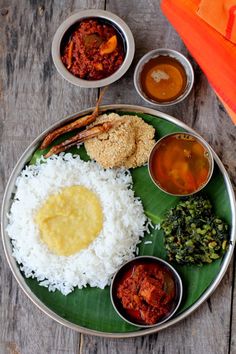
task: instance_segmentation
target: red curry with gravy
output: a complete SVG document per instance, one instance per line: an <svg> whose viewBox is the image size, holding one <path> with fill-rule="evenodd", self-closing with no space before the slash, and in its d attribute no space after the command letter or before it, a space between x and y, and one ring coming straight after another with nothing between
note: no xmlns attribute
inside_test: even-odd
<svg viewBox="0 0 236 354"><path fill-rule="evenodd" d="M117 71L124 61L125 54L123 42L121 37L117 30L110 24L93 19L87 19L89 20L84 20L74 27L70 35L66 40L62 41L61 56L62 62L71 73L77 77L87 80L99 80L107 77L111 75L116 71Z"/></svg>
<svg viewBox="0 0 236 354"><path fill-rule="evenodd" d="M152 325L169 315L173 308L173 303L175 299L176 292L174 280L170 272L164 267L154 262L148 263L143 262L139 264L132 264L130 268L126 270L119 282L116 289L116 295L120 302L126 314L132 322L139 324Z"/></svg>

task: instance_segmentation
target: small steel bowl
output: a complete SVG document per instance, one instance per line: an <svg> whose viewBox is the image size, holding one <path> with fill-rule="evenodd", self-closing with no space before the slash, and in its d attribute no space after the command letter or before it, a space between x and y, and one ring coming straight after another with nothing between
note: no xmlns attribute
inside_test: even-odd
<svg viewBox="0 0 236 354"><path fill-rule="evenodd" d="M213 173L214 167L214 160L211 147L210 146L202 137L196 134L187 132L173 132L173 133L166 135L157 141L152 150L149 156L148 164L148 168L149 174L154 184L162 191L168 194L173 196L177 196L181 197L193 195L201 190L207 185L211 178ZM155 153L158 148L163 142L167 137L174 136L175 135L181 135L188 136L192 137L204 147L207 152L210 168L209 166L209 171L208 176L204 184L200 185L198 189L197 189L191 193L182 194L172 193L164 189L158 182L155 178L152 169L152 160Z"/></svg>
<svg viewBox="0 0 236 354"><path fill-rule="evenodd" d="M125 263L115 274L112 280L110 288L110 296L112 304L115 310L120 317L125 321L132 325L137 326L141 328L147 328L159 325L169 320L175 313L179 307L182 299L183 292L183 288L182 281L179 275L175 269L167 262L159 258L151 256L139 256ZM127 270L131 269L134 265L143 264L147 264L154 263L160 266L167 271L170 277L167 281L166 280L166 284L167 290L170 286L174 287L174 291L175 293L170 311L156 323L150 325L137 322L133 321L126 312L122 305L120 300L117 296L116 292L117 286ZM171 277L173 283L169 281Z"/></svg>
<svg viewBox="0 0 236 354"><path fill-rule="evenodd" d="M159 49L153 50L143 56L139 61L135 69L134 76L134 85L139 95L147 102L152 104L157 107L161 107L170 106L180 102L184 100L189 94L193 86L194 80L194 72L192 67L188 59L182 54L177 51L170 49L163 48ZM141 79L141 73L145 64L149 62L150 60L161 55L170 57L176 59L183 67L185 71L187 77L187 81L186 86L183 93L175 99L167 102L159 102L148 97L142 89L141 82L140 77Z"/></svg>
<svg viewBox="0 0 236 354"><path fill-rule="evenodd" d="M129 28L125 22L120 18L114 14L110 12L102 10L87 10L78 12L74 14L68 18L60 25L55 34L53 39L52 46L52 55L53 61L57 70L64 79L77 86L88 88L96 88L105 86L110 84L118 80L123 76L130 66L134 56L135 46L134 39L132 34ZM103 20L107 23L114 27L123 39L126 54L122 64L118 70L108 77L98 80L87 80L81 79L77 77L70 73L64 65L61 59L61 44L64 37L67 31L75 24L85 19L94 19Z"/></svg>

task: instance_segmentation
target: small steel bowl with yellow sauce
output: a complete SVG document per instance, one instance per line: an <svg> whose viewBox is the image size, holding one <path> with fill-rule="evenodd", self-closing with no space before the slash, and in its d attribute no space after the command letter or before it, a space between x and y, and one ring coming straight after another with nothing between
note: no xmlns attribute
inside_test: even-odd
<svg viewBox="0 0 236 354"><path fill-rule="evenodd" d="M194 73L191 65L185 56L175 50L167 49L157 49L149 52L141 58L136 67L134 74L134 85L139 95L147 102L157 106L169 106L182 101L188 96L192 88L194 80Z"/></svg>

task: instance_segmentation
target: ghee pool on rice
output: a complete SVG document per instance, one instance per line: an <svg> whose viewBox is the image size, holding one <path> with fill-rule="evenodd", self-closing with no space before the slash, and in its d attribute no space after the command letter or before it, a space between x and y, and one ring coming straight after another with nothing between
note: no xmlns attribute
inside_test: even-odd
<svg viewBox="0 0 236 354"><path fill-rule="evenodd" d="M49 196L47 199L37 212L35 220L40 230L40 238L48 247L53 253L62 256L69 256L74 254L89 246L99 234L103 225L103 213L100 201L96 194L84 186L69 186L61 189L60 193Z"/></svg>

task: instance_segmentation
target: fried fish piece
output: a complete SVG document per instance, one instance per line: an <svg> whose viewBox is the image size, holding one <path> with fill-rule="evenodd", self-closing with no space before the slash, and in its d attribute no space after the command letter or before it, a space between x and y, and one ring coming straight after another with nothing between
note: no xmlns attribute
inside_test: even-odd
<svg viewBox="0 0 236 354"><path fill-rule="evenodd" d="M84 127L89 124L90 124L95 121L98 116L99 112L99 106L104 95L107 89L107 86L100 91L100 94L93 112L89 115L82 117L80 117L74 121L70 123L56 129L48 134L44 139L40 147L40 149L44 149L48 147L57 137L61 136L61 135L79 128Z"/></svg>
<svg viewBox="0 0 236 354"><path fill-rule="evenodd" d="M120 122L110 122L108 121L101 124L98 124L94 126L84 130L80 132L74 136L68 139L63 142L52 147L44 157L47 158L54 154L58 154L59 153L67 150L73 146L97 136L106 132L110 129L118 124Z"/></svg>

